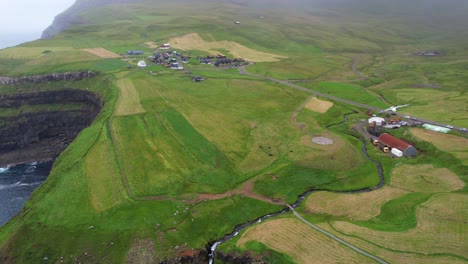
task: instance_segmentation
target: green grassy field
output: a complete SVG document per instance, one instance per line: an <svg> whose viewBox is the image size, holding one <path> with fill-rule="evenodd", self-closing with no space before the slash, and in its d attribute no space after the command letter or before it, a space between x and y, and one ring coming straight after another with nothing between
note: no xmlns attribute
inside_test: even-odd
<svg viewBox="0 0 468 264"><path fill-rule="evenodd" d="M102 111L92 125L83 131L56 161L48 179L32 196L21 213L0 229L0 263L39 263L47 257L50 262L83 263L131 263L130 254L151 255L152 261L159 262L174 259L194 250L204 250L207 244L231 232L235 226L283 208L271 200L293 203L298 195L311 188L346 191L375 186L379 180L375 165L362 155L362 143L351 126L366 117L362 111L336 102L325 114L301 108L311 95L274 82L239 74L238 69L221 69L197 63L196 56L207 55L207 51L187 50L192 59L181 72L154 65L141 69L133 66L154 51L147 43L159 44L195 32L205 41L229 41L256 51L288 57L275 62L260 62L246 67L249 72L290 81L302 86L338 97L382 108L392 105L411 103L403 112L416 116L459 126L467 126L466 50L462 48L468 37L460 33L450 35L442 25L435 25L418 12L411 16L391 4L385 3L394 16L381 15L379 7L370 2L361 10L308 6L300 10L273 5L268 9L207 0L202 3L184 3L183 9L178 1L155 4L147 1L125 5L118 4L82 11L80 18L90 22L71 27L49 40L40 40L0 51L0 76L18 76L57 72L88 70L99 72L98 77L77 82L51 82L38 84L0 85L0 94L52 90L65 88L86 89L99 93L105 103ZM368 155L382 164L387 188L403 188L405 184L419 185L422 180L432 181L434 176L423 175L391 184L394 172L403 166L422 168L430 163L437 172L451 171L449 176L438 180L457 179L455 183L444 183L430 192L415 187L374 205L379 211L357 222L346 213L311 212L305 204L298 209L305 218L392 262L444 262L448 260L467 261L462 249L466 229L458 222L467 215L463 202L466 197L467 167L462 158L467 149L457 145L459 135L450 135L450 149L439 140L417 137L405 128L392 133L416 144L419 154L416 158L392 159L368 144ZM305 226L290 219L289 214L248 229L234 239L220 246L220 251L251 254L271 263L307 263L307 259L318 257L327 262L339 262L351 257L360 264L364 257L315 234ZM59 104L0 109L0 117L13 116L23 112L78 109L82 105ZM122 54L131 48L149 53L136 58L102 59L79 49L98 47ZM447 221L432 221L431 217L442 217L441 210L451 202L456 204L448 214L458 223L452 228ZM298 252L287 246L289 233L297 239L297 247L318 245L314 254L302 247ZM430 58L411 55L420 50L439 50L444 56ZM316 145L311 139L322 135L335 141L333 145ZM442 238L449 246L431 252L437 238ZM201 83L191 81L192 75L201 75L207 79ZM151 241L150 249L137 247L143 241ZM392 238L384 243L378 241L390 233ZM219 52L228 53L230 45L225 45ZM349 122L343 122L345 114L349 114Z"/></svg>

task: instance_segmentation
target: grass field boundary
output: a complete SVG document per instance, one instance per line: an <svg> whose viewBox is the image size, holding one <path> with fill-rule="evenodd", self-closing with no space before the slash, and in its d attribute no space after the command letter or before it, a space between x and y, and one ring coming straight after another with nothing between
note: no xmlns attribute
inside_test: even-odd
<svg viewBox="0 0 468 264"><path fill-rule="evenodd" d="M321 228L311 223L305 219L298 213L296 211L292 206L288 205L287 205L289 208L297 218L306 224L324 235L329 237L330 238L359 253L372 259L379 263L384 264L390 264L384 260L361 249L345 241L340 238Z"/></svg>
<svg viewBox="0 0 468 264"><path fill-rule="evenodd" d="M388 248L370 241L358 236L351 234L347 234L337 229L329 222L327 222L331 229L332 229L336 232L344 236L355 238L372 245L382 249L397 253L403 253L416 255L425 256L447 256L456 258L461 260L468 261L468 259L461 256L447 253L432 253L427 254L418 252L410 251L405 251L394 249Z"/></svg>
<svg viewBox="0 0 468 264"><path fill-rule="evenodd" d="M119 94L116 106L114 113L115 116L122 116L133 115L143 113L147 111L142 107L140 99L139 94L131 79L119 79L116 83L119 89Z"/></svg>
<svg viewBox="0 0 468 264"><path fill-rule="evenodd" d="M317 96L321 96L332 100L350 105L359 107L375 111L382 111L383 109L352 101L340 98L324 93L320 92L310 89L291 83L288 81L281 80L271 77L267 76L263 76L247 72L244 66L238 68L241 74L251 75L249 76L257 77L272 81L276 83L282 84Z"/></svg>
<svg viewBox="0 0 468 264"><path fill-rule="evenodd" d="M156 196L138 196L134 194L129 185L126 173L124 171L120 162L121 158L121 157L119 153L117 145L115 142L115 136L110 123L111 121L110 119L107 123L107 126L109 130L111 144L113 149L116 156L117 161L116 162L119 167L120 174L122 182L123 185L128 197L136 201L158 200L168 200L171 198L169 197L164 195Z"/></svg>

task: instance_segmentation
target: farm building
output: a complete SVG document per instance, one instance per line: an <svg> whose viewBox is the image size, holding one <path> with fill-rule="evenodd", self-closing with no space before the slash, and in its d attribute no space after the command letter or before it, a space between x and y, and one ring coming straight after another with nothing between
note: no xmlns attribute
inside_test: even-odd
<svg viewBox="0 0 468 264"><path fill-rule="evenodd" d="M407 156L415 156L417 155L417 151L415 147L406 142L391 135L387 133L383 133L385 134L381 134L378 138L379 143L383 145L387 146L391 148L391 153L398 157Z"/></svg>
<svg viewBox="0 0 468 264"><path fill-rule="evenodd" d="M170 49L170 44L168 43L166 43L162 45L161 44L160 49Z"/></svg>
<svg viewBox="0 0 468 264"><path fill-rule="evenodd" d="M126 54L129 55L141 55L145 53L141 50L127 50Z"/></svg>
<svg viewBox="0 0 468 264"><path fill-rule="evenodd" d="M373 123L375 123L375 126L379 126L379 127L383 125L385 123L385 119L380 117L371 117L368 121L369 126L373 126Z"/></svg>
<svg viewBox="0 0 468 264"><path fill-rule="evenodd" d="M445 127L437 126L429 124L424 124L423 126L425 129L437 132L444 133L448 133L451 129Z"/></svg>
<svg viewBox="0 0 468 264"><path fill-rule="evenodd" d="M142 68L147 66L146 62L142 60L140 60L137 65L137 66Z"/></svg>

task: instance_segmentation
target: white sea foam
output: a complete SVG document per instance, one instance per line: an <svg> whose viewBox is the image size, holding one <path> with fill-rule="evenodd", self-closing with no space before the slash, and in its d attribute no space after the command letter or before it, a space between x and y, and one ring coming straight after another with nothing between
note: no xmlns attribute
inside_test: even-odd
<svg viewBox="0 0 468 264"><path fill-rule="evenodd" d="M35 171L36 167L35 165L30 166L32 167L27 168L26 173L31 173Z"/></svg>
<svg viewBox="0 0 468 264"><path fill-rule="evenodd" d="M8 167L0 167L0 173L1 173L5 172L9 170L10 166L6 166Z"/></svg>
<svg viewBox="0 0 468 264"><path fill-rule="evenodd" d="M0 185L0 190L8 189L17 187L30 186L34 186L42 184L40 183L36 183L38 182L32 183L25 183L17 182L13 184L4 185Z"/></svg>
<svg viewBox="0 0 468 264"><path fill-rule="evenodd" d="M0 185L0 190L2 190L12 188L19 186L20 186L21 182L17 182L13 184L4 185Z"/></svg>

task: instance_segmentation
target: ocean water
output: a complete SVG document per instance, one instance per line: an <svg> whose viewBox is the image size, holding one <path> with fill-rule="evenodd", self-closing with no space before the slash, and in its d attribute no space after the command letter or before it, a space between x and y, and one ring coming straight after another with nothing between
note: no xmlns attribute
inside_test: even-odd
<svg viewBox="0 0 468 264"><path fill-rule="evenodd" d="M2 226L13 217L20 212L24 204L28 199L34 190L44 182L49 174L53 163L52 162L40 163L33 162L33 163L24 164L8 167L0 167L0 226Z"/></svg>
<svg viewBox="0 0 468 264"><path fill-rule="evenodd" d="M0 49L11 47L27 42L39 39L41 34L40 32L30 33L22 33L9 34L0 32Z"/></svg>

